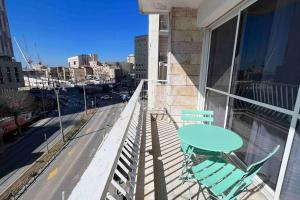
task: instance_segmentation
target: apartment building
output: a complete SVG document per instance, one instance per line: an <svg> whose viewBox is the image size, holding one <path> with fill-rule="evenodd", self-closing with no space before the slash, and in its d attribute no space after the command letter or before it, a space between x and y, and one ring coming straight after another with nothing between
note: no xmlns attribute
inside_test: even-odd
<svg viewBox="0 0 300 200"><path fill-rule="evenodd" d="M134 54L129 54L127 57L127 63L135 64L135 58Z"/></svg>
<svg viewBox="0 0 300 200"><path fill-rule="evenodd" d="M79 55L71 57L68 58L68 65L70 69L70 76L73 81L76 82L84 81L87 77L88 76L93 76L93 71L92 66L97 65L98 59L98 58L97 54L91 54L87 55L85 54L81 54L83 55Z"/></svg>
<svg viewBox="0 0 300 200"><path fill-rule="evenodd" d="M143 35L141 36L136 36L135 39L135 48L134 52L135 62L135 85L137 86L139 83L141 79L146 79L148 76L148 35Z"/></svg>
<svg viewBox="0 0 300 200"><path fill-rule="evenodd" d="M268 199L298 199L300 194L295 186L300 184L299 179L300 160L297 156L300 148L300 119L299 111L300 97L299 87L300 81L300 70L298 66L300 59L299 41L300 27L296 22L300 15L300 2L279 0L270 1L264 0L253 1L249 0L228 1L179 1L173 2L162 0L158 3L147 0L140 0L140 12L149 14L149 97L149 108L155 108L160 104L180 126L180 110L185 109L202 109L213 110L215 114L215 125L227 128L239 134L244 139L244 146L235 153L239 161L248 165L259 159L277 145L281 146L280 152L262 169L261 174L257 176L257 181L263 181L265 176L269 178L262 190ZM167 76L165 84L151 81L159 79L159 55L160 37L163 33L159 25L161 15L169 12L170 26L168 34ZM162 95L165 101L161 102Z"/></svg>
<svg viewBox="0 0 300 200"><path fill-rule="evenodd" d="M23 76L21 63L14 60L14 56L13 51L11 38L8 20L6 12L5 0L1 0L0 3L0 19L1 17L0 26L0 88L16 88L24 86L24 80Z"/></svg>
<svg viewBox="0 0 300 200"><path fill-rule="evenodd" d="M212 180L227 169L214 164L208 168L214 172L201 178L211 181L206 188L192 182L179 180L182 176L181 172L184 162L177 130L182 127L181 112L184 109L214 110L214 125L235 133L242 141L242 145L233 152L224 152L234 166L236 170L245 170L254 163L266 157L279 144L279 151L264 164L252 181L251 186L235 191L233 199L249 199L264 200L269 199L298 200L300 196L300 159L298 155L300 151L300 67L300 28L299 24L300 10L300 0L208 0L178 0L174 1L162 0L139 0L139 12L149 15L149 50L148 81L140 83L127 106L105 141L101 145L90 165L71 194L70 199L89 198L94 199L116 199L120 198L135 199L205 199L211 194L203 189L218 188L220 199L230 193L240 180L231 181L232 170L216 182ZM162 41L167 49L165 80L160 80L160 48ZM168 18L168 29L161 25L161 16ZM209 142L214 146L220 138L216 138ZM167 40L162 40L160 36L166 36ZM104 162L106 163L105 168L101 168ZM225 139L222 143L229 144ZM148 91L148 98L144 95Z"/></svg>
<svg viewBox="0 0 300 200"><path fill-rule="evenodd" d="M77 68L81 67L85 65L89 65L90 57L90 55L87 55L83 54L81 55L70 57L68 59L68 66L71 68Z"/></svg>

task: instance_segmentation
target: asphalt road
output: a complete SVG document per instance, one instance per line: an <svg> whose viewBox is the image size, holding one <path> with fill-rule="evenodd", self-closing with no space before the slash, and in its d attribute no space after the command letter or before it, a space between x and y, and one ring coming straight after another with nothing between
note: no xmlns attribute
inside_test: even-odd
<svg viewBox="0 0 300 200"><path fill-rule="evenodd" d="M28 189L21 197L22 200L27 200L40 199L45 200L62 199L62 195L66 200L72 190L89 164L102 141L105 133L108 133L112 126L119 116L124 107L123 103L117 104L100 108L90 121L86 125L50 165Z"/></svg>
<svg viewBox="0 0 300 200"><path fill-rule="evenodd" d="M57 140L61 138L58 114L55 110L54 112L50 113L47 118L39 120L39 121L31 125L29 129L24 133L25 137L4 151L0 156L0 192L1 192L17 179L35 160L41 156L46 149L46 144L44 134L44 132L47 136L49 145L53 145ZM63 106L61 110L62 112L62 118L64 130L67 131L72 123L81 116L77 114L82 111L83 107L76 100L69 96L69 105Z"/></svg>

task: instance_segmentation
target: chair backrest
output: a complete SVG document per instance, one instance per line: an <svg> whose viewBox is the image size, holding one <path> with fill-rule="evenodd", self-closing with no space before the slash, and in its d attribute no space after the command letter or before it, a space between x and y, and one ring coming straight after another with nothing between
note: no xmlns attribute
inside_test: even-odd
<svg viewBox="0 0 300 200"><path fill-rule="evenodd" d="M243 178L247 179L252 180L252 179L260 170L264 164L265 163L279 150L280 146L281 145L277 145L273 150L272 152L268 154L265 158L257 162L252 164L249 166L248 166L245 177Z"/></svg>
<svg viewBox="0 0 300 200"><path fill-rule="evenodd" d="M223 200L230 200L234 199L250 185L252 184L252 180L254 176L258 173L264 164L266 162L279 150L280 146L281 145L277 145L273 150L272 152L268 154L265 158L257 162L252 164L248 167L246 172L242 179L236 183L234 187L232 187L231 191L227 194Z"/></svg>
<svg viewBox="0 0 300 200"><path fill-rule="evenodd" d="M206 110L196 110L184 109L186 110L182 110L181 113L182 114L181 119L184 125L188 122L198 123L202 123L211 125L214 121L213 114L214 116L214 111Z"/></svg>

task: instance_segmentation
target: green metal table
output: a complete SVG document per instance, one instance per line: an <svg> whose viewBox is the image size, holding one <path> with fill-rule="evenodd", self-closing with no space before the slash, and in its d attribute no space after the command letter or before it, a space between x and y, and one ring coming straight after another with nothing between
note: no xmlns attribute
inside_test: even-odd
<svg viewBox="0 0 300 200"><path fill-rule="evenodd" d="M210 125L196 124L191 125L187 125L182 127L178 129L178 133L179 137L182 142L191 146L192 147L204 150L215 152L222 152L227 153L232 152L238 149L243 145L243 141L240 136L233 132L227 129L221 127Z"/></svg>

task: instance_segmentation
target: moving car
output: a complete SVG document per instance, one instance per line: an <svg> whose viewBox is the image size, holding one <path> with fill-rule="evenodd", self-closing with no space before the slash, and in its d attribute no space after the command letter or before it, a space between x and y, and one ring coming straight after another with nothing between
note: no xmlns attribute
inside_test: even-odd
<svg viewBox="0 0 300 200"><path fill-rule="evenodd" d="M130 98L130 96L126 94L121 94L120 97L121 100L124 101L128 101Z"/></svg>
<svg viewBox="0 0 300 200"><path fill-rule="evenodd" d="M105 100L113 99L112 98L112 96L108 95L103 95L105 96L101 96L100 99Z"/></svg>

